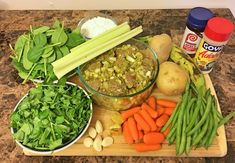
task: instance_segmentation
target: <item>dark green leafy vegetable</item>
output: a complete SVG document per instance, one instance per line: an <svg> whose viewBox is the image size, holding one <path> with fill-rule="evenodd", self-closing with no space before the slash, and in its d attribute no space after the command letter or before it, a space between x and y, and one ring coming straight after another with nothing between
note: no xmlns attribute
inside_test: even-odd
<svg viewBox="0 0 235 163"><path fill-rule="evenodd" d="M33 63L36 63L38 60L39 62L39 60L43 53L44 50L45 49L40 46L34 46L34 47L29 49L28 53L28 57L27 55L29 61Z"/></svg>
<svg viewBox="0 0 235 163"><path fill-rule="evenodd" d="M21 59L21 58L24 48L25 45L27 40L27 36L24 34L20 36L17 40L15 44L15 49L14 47L15 51L15 54L18 60L19 63Z"/></svg>
<svg viewBox="0 0 235 163"><path fill-rule="evenodd" d="M64 31L63 26L60 28L55 29L55 30L52 35L51 40L51 42L55 44L56 43L60 43L60 46L64 45L67 41L68 38L65 32Z"/></svg>
<svg viewBox="0 0 235 163"><path fill-rule="evenodd" d="M71 141L75 138L81 133L88 122L91 115L90 105L91 101L85 94L82 90L75 86L67 85L39 85L39 86L30 90L28 96L25 97L19 105L16 111L12 113L11 118L11 125L14 130L14 138L20 142L24 145L35 149L44 150L52 150L63 145L64 144Z"/></svg>
<svg viewBox="0 0 235 163"><path fill-rule="evenodd" d="M36 35L35 34L34 41L35 45L38 46L42 47L46 45L47 43L47 39L46 34L41 33Z"/></svg>
<svg viewBox="0 0 235 163"><path fill-rule="evenodd" d="M70 49L86 41L80 36L80 31L76 28L73 32L70 28L65 28L60 21L56 20L52 28L47 26L35 27L30 27L30 32L19 36L16 42L13 50L14 56L12 56L12 62L13 66L17 69L19 76L24 79L24 83L29 79L40 79L45 81L43 82L51 82L57 79L54 73L52 68L51 63L62 57L66 55L70 52ZM37 64L34 66L32 65Z"/></svg>

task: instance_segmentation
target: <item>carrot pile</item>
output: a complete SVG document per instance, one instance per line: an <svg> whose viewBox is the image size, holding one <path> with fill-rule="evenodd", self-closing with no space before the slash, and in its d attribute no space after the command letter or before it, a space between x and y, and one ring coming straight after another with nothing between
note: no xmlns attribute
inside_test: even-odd
<svg viewBox="0 0 235 163"><path fill-rule="evenodd" d="M169 125L167 129L163 132L159 132L166 123L174 110L175 106L176 108L176 103L168 100L158 99L157 100L154 96L150 96L141 106L134 107L127 110L121 112L122 120L123 118L124 122L122 126L124 139L129 144L134 144L136 151L140 152L153 151L161 149L161 144L165 139L167 135L170 131L171 126Z"/></svg>

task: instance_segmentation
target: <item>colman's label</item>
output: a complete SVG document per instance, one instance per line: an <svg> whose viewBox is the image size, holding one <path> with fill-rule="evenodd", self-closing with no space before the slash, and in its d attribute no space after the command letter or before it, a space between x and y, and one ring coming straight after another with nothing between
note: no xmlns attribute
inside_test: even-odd
<svg viewBox="0 0 235 163"><path fill-rule="evenodd" d="M199 35L192 31L186 27L186 29L182 40L181 47L184 51L192 57L194 57L194 56L196 52L202 36L200 36L202 34L198 33L201 34Z"/></svg>
<svg viewBox="0 0 235 163"><path fill-rule="evenodd" d="M196 64L197 64L199 69L200 69L202 73L209 73L212 69L214 64L219 57L223 48L223 44L222 46L215 46L208 43L203 39L202 39L198 49L195 56L194 60Z"/></svg>

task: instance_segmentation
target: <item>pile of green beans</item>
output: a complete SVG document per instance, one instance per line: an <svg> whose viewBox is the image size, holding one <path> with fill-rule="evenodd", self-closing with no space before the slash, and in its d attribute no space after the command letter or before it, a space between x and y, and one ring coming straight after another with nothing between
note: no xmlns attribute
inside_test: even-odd
<svg viewBox="0 0 235 163"><path fill-rule="evenodd" d="M168 126L171 125L171 129L169 133L166 138L170 145L171 144L176 143L176 155L180 155L185 153L187 156L191 149L195 149L199 147L203 147L207 149L212 143L217 133L217 129L222 125L231 119L235 115L235 111L231 113L224 117L222 115L218 110L217 106L217 101L214 95L211 94L210 89L208 89L204 95L199 94L194 85L191 82L187 87L182 97L182 99L177 105L174 111L165 126L161 130L161 132L165 131Z"/></svg>

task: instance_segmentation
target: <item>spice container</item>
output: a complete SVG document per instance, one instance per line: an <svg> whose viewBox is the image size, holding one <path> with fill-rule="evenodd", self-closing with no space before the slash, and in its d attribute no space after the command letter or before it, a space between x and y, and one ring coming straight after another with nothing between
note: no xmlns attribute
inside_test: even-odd
<svg viewBox="0 0 235 163"><path fill-rule="evenodd" d="M211 19L208 22L203 35L203 39L201 41L195 56L194 60L197 65L201 71L203 73L207 73L211 72L212 69L214 64L221 54L222 50L224 46L228 41L234 29L234 25L230 20L223 18L219 17L215 17Z"/></svg>
<svg viewBox="0 0 235 163"><path fill-rule="evenodd" d="M193 58L194 57L202 37L202 34L204 30L208 20L213 17L213 13L208 9L201 7L197 7L190 10L187 20L186 27L181 44L181 48L188 54Z"/></svg>

